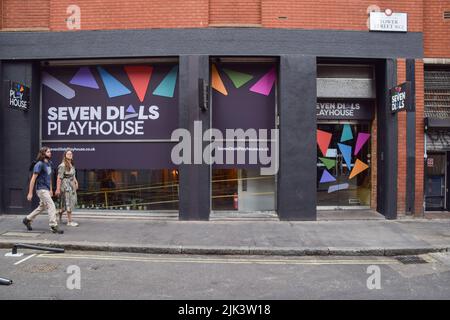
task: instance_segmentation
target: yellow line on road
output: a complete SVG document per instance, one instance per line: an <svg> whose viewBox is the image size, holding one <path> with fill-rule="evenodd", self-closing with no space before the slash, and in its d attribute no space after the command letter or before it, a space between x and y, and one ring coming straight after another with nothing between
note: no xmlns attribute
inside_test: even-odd
<svg viewBox="0 0 450 320"><path fill-rule="evenodd" d="M169 263L189 263L212 264L254 264L277 265L374 265L381 264L385 265L390 264L398 264L399 262L394 259L360 259L362 260L352 259L327 260L311 259L306 260L298 259L253 259L245 258L241 259L235 258L188 258L182 257L166 258L129 256L118 256L96 255L64 254L39 254L38 258L61 259L96 260L117 261L142 262Z"/></svg>

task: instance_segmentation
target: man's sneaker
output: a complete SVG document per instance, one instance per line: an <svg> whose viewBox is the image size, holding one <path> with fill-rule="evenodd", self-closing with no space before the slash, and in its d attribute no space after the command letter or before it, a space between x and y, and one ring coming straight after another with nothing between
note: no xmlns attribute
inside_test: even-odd
<svg viewBox="0 0 450 320"><path fill-rule="evenodd" d="M67 222L67 226L69 226L76 227L80 225L76 222L72 221L71 222Z"/></svg>
<svg viewBox="0 0 450 320"><path fill-rule="evenodd" d="M31 222L31 221L26 218L28 217L25 217L22 222L24 222L22 223L26 226L28 231L32 231Z"/></svg>
<svg viewBox="0 0 450 320"><path fill-rule="evenodd" d="M59 230L57 226L52 226L51 229L52 233L61 234L65 233L64 232L63 230Z"/></svg>

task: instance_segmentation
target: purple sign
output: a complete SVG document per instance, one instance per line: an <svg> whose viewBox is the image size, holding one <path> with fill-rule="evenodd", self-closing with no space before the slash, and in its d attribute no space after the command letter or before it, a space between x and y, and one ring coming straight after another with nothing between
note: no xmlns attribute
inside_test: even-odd
<svg viewBox="0 0 450 320"><path fill-rule="evenodd" d="M172 131L178 127L178 94L177 90L178 74L178 64L159 64L157 65L130 65L66 67L50 67L42 70L42 139L51 141L64 140L127 140L170 139Z"/></svg>
<svg viewBox="0 0 450 320"><path fill-rule="evenodd" d="M233 148L227 147L222 151L233 152L233 164L215 164L213 168L242 168L261 167L262 163L258 155L258 162L251 161L251 154L255 155L264 152L270 157L271 151L271 142L265 143L259 140L271 139L271 129L275 129L276 117L276 91L277 69L275 63L223 63L212 65L211 81L212 93L212 127L221 131L223 137L227 140L226 129L241 129L245 131L254 129L259 134L260 129L266 130L267 135L263 137L257 136L252 138L257 141L257 146L251 145L247 142L244 147L235 143ZM245 164L237 163L238 156L245 157Z"/></svg>
<svg viewBox="0 0 450 320"><path fill-rule="evenodd" d="M75 165L77 169L173 169L178 167L171 162L171 150L175 143L163 142L141 143L131 143L127 142L121 143L106 143L51 143L47 144L52 150L52 162L57 165L62 161L63 152L68 148L73 150Z"/></svg>
<svg viewBox="0 0 450 320"><path fill-rule="evenodd" d="M275 64L239 63L216 65L217 74L212 76L212 127L221 130L225 136L225 129L234 129L239 128L244 130L251 129L275 129L275 103L276 81L276 68ZM220 79L225 90L215 90L214 79Z"/></svg>

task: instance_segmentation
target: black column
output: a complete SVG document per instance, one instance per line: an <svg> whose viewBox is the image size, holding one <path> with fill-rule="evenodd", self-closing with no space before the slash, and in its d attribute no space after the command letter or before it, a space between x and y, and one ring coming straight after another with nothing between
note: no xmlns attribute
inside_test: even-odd
<svg viewBox="0 0 450 320"><path fill-rule="evenodd" d="M416 129L415 96L415 59L406 59L406 80L411 82L411 99L412 109L415 112L407 112L406 135L407 158L406 181L406 214L414 214L415 210L415 159L416 161L415 153L416 133Z"/></svg>
<svg viewBox="0 0 450 320"><path fill-rule="evenodd" d="M3 114L4 114L3 109L6 107L4 102L5 98L6 100L5 95L3 83L2 61L0 59L0 142L5 140L3 129L4 125ZM3 160L5 149L4 151L3 143L0 143L0 214L4 213L3 187L4 181L4 171Z"/></svg>
<svg viewBox="0 0 450 320"><path fill-rule="evenodd" d="M388 219L396 219L397 215L397 141L397 115L391 113L390 109L389 88L395 86L397 81L397 68L396 61L392 59L388 59L381 62L377 67L377 166L377 211L383 214Z"/></svg>
<svg viewBox="0 0 450 320"><path fill-rule="evenodd" d="M289 55L280 56L279 89L280 142L277 205L279 218L283 220L316 220L316 160L317 156L316 141L316 102L317 98L316 85L316 56Z"/></svg>
<svg viewBox="0 0 450 320"><path fill-rule="evenodd" d="M26 112L9 108L3 102L0 111L1 115L1 146L2 189L2 213L22 214L27 212L32 208L32 204L26 201L26 195L28 191L28 169L32 160L36 155L39 148L39 103L40 99L39 78L39 67L31 62L3 62L2 80L12 80L23 84L31 88L30 95L31 101L30 109Z"/></svg>
<svg viewBox="0 0 450 320"><path fill-rule="evenodd" d="M186 56L180 56L179 63L180 76L179 87L179 121L180 127L189 130L193 139L194 137L194 121L201 121L203 131L210 129L210 109L203 111L199 108L198 80L203 79L209 84L209 57L201 55L190 55ZM209 220L210 208L211 171L209 165L205 164L182 164L179 168L180 185L179 192L179 216L180 220ZM192 160L194 159L193 152L195 148L192 148ZM191 146L194 147L194 139Z"/></svg>

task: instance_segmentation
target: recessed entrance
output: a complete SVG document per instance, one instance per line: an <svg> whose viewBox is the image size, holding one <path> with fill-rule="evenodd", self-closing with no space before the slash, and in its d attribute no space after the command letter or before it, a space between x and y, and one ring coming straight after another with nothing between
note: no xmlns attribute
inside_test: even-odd
<svg viewBox="0 0 450 320"><path fill-rule="evenodd" d="M340 209L366 209L370 208L371 187L371 164L370 123L358 121L331 121L327 122L318 122L317 143L317 202L318 210L322 210L329 209L333 210Z"/></svg>

